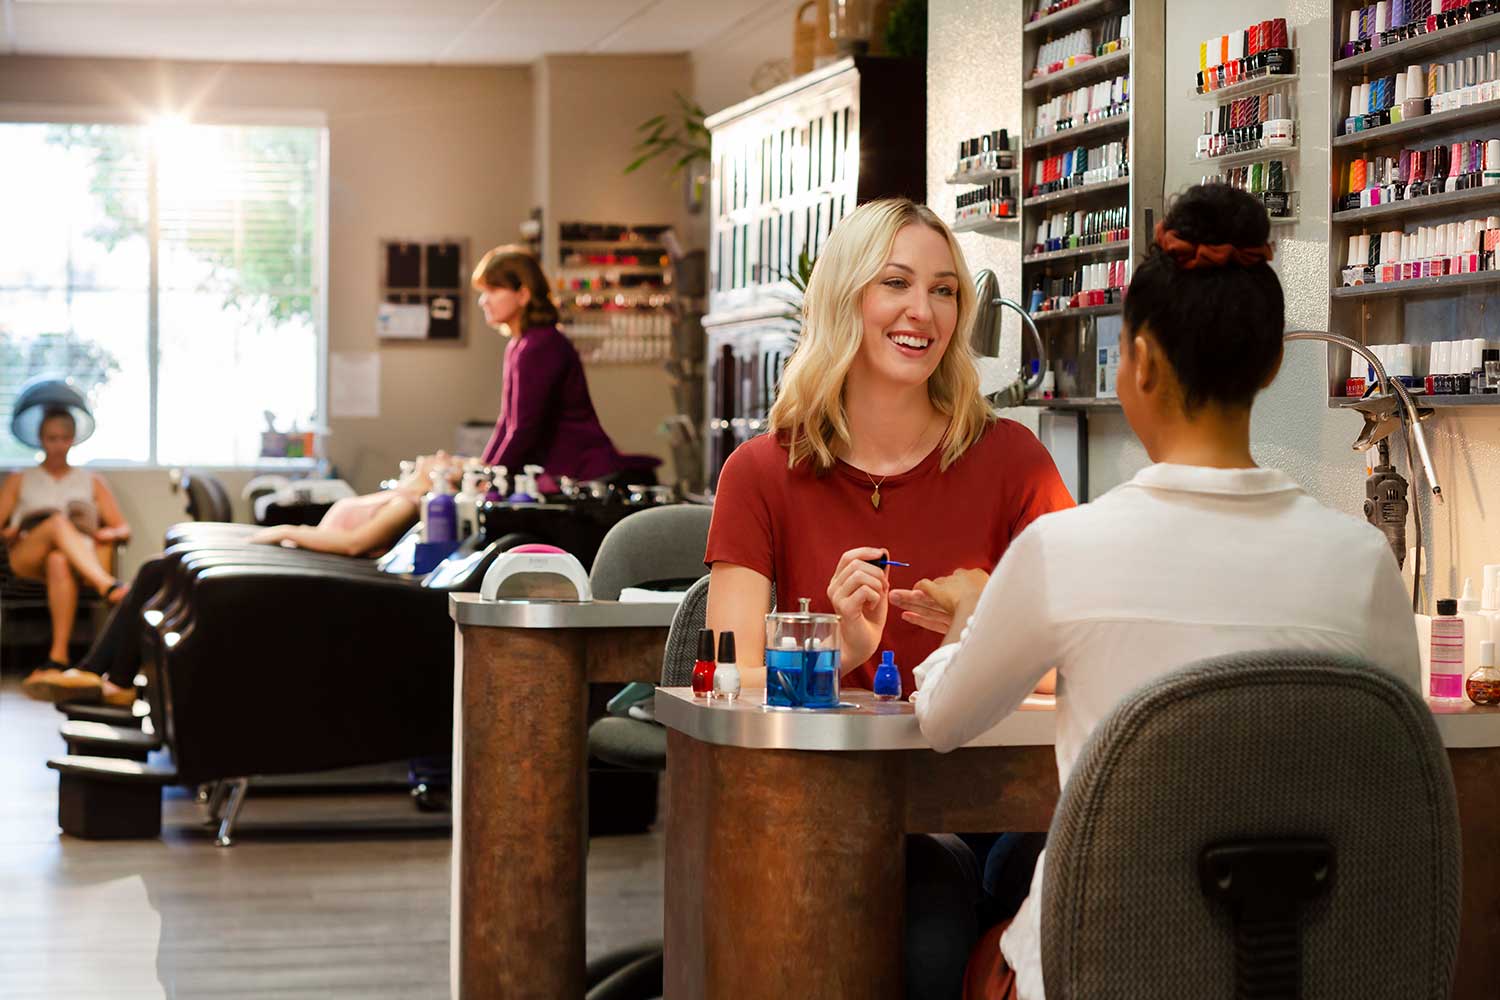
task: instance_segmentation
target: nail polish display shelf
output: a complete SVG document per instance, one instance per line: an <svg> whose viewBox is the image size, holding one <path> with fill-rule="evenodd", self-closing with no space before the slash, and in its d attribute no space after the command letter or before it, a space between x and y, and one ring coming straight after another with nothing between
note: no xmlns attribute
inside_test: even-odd
<svg viewBox="0 0 1500 1000"><path fill-rule="evenodd" d="M1066 319L1075 319L1116 314L1123 311L1123 303L1116 302L1112 304L1047 311L1030 314L1033 321L1037 323Z"/></svg>
<svg viewBox="0 0 1500 1000"><path fill-rule="evenodd" d="M1023 405L1030 407L1072 410L1117 410L1121 407L1118 398L1073 397L1046 399L1033 397L1025 400Z"/></svg>
<svg viewBox="0 0 1500 1000"><path fill-rule="evenodd" d="M1413 402L1420 408L1444 408L1500 406L1500 394L1430 395L1423 393L1413 395ZM1328 404L1329 409L1353 409L1360 400L1349 397L1329 397Z"/></svg>
<svg viewBox="0 0 1500 1000"><path fill-rule="evenodd" d="M1335 223L1351 223L1428 215L1439 215L1457 212L1478 205L1500 202L1500 185L1430 195L1366 208L1354 209L1333 212L1331 218Z"/></svg>
<svg viewBox="0 0 1500 1000"><path fill-rule="evenodd" d="M1451 52L1477 42L1500 36L1500 15L1490 15L1464 24L1422 35L1333 62L1332 71L1334 79L1351 76L1380 75L1384 70L1399 68L1404 69L1411 64L1426 61L1426 57ZM1342 28L1335 17L1335 37L1342 40Z"/></svg>
<svg viewBox="0 0 1500 1000"><path fill-rule="evenodd" d="M950 227L954 233L978 233L988 235L1013 235L1014 231L1012 227L1021 220L1017 215L1003 218L982 218L960 222L954 222Z"/></svg>
<svg viewBox="0 0 1500 1000"><path fill-rule="evenodd" d="M1075 144L1084 138L1088 138L1118 131L1127 131L1130 123L1130 114L1124 113L1083 125L1024 140L1026 148L1034 151L1062 144Z"/></svg>
<svg viewBox="0 0 1500 1000"><path fill-rule="evenodd" d="M1081 0L1081 2L1049 15L1027 22L1022 29L1023 33L1043 32L1062 32L1075 25L1093 19L1098 19L1115 12L1128 9L1128 4L1122 0Z"/></svg>
<svg viewBox="0 0 1500 1000"><path fill-rule="evenodd" d="M1190 97L1200 100L1209 100L1220 102L1254 94L1273 89L1284 84L1295 84L1299 77L1297 72L1286 74L1264 74L1201 93L1194 89L1189 92Z"/></svg>
<svg viewBox="0 0 1500 1000"><path fill-rule="evenodd" d="M1334 287L1330 294L1334 300L1383 297L1437 295L1461 291L1470 287L1479 287L1500 283L1500 269L1471 273L1351 286Z"/></svg>
<svg viewBox="0 0 1500 1000"><path fill-rule="evenodd" d="M945 177L945 183L952 185L979 185L1008 176L1015 177L1019 175L1019 168L986 170L963 173L954 172Z"/></svg>
<svg viewBox="0 0 1500 1000"><path fill-rule="evenodd" d="M1127 239L1086 245L1028 255L1023 258L1023 263L1030 264L1072 260L1081 260L1127 254L1131 242Z"/></svg>
<svg viewBox="0 0 1500 1000"><path fill-rule="evenodd" d="M1095 57L1071 68L1032 78L1023 83L1023 90L1029 91L1044 89L1075 89L1091 82L1125 72L1130 66L1130 48L1126 47L1108 55Z"/></svg>
<svg viewBox="0 0 1500 1000"><path fill-rule="evenodd" d="M1128 188L1130 183L1129 176L1109 181L1098 182L1065 189L1047 194L1034 196L1026 196L1024 200L1027 207L1032 208L1066 202L1087 197L1102 192L1115 191Z"/></svg>
<svg viewBox="0 0 1500 1000"><path fill-rule="evenodd" d="M1393 124L1332 137L1333 148L1363 149L1404 140L1459 130L1465 126L1478 123L1493 123L1500 114L1500 100L1493 100L1447 111L1425 115ZM1500 15L1492 15L1493 19L1500 20Z"/></svg>
<svg viewBox="0 0 1500 1000"><path fill-rule="evenodd" d="M1294 142L1292 145L1279 147L1263 146L1238 152L1222 154L1218 156L1191 158L1190 163L1196 166L1211 167L1231 166L1268 160L1279 159L1297 154L1300 147Z"/></svg>

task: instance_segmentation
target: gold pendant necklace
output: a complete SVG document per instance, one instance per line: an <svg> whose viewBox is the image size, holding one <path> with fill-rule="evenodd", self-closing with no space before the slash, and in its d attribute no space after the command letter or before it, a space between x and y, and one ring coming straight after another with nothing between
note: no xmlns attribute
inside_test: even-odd
<svg viewBox="0 0 1500 1000"><path fill-rule="evenodd" d="M866 471L862 470L873 487L869 498L872 506L877 512L880 508L881 504L880 488L890 474L883 476L878 482ZM906 457L910 455L911 451L918 447L926 433L928 425L924 426L913 445L906 450L898 464L904 466Z"/></svg>

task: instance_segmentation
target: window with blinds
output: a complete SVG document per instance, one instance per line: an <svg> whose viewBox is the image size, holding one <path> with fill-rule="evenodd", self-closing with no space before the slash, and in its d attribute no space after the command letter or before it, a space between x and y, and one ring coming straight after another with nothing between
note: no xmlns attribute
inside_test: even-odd
<svg viewBox="0 0 1500 1000"><path fill-rule="evenodd" d="M75 459L171 464L253 465L269 412L281 429L310 426L318 417L325 241L324 129L306 127L161 124L148 127L93 124L0 124L0 153L14 182L0 187L0 219L6 219L7 238L0 241L0 414L7 414L19 385L37 374L68 374L89 394L99 426L94 436L75 450ZM5 433L0 444L0 461L30 461L32 453Z"/></svg>

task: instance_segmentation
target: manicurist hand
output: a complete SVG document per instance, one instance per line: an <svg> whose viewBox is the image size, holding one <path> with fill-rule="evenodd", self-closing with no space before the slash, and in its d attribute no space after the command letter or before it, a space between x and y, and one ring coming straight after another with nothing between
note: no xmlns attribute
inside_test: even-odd
<svg viewBox="0 0 1500 1000"><path fill-rule="evenodd" d="M874 654L885 626L889 608L889 589L887 571L866 561L880 559L886 556L884 549L868 547L848 550L840 558L826 592L839 618L843 661L846 668L863 664Z"/></svg>
<svg viewBox="0 0 1500 1000"><path fill-rule="evenodd" d="M19 526L13 525L8 525L0 530L0 540L6 544L10 544L14 542L19 538L20 530Z"/></svg>

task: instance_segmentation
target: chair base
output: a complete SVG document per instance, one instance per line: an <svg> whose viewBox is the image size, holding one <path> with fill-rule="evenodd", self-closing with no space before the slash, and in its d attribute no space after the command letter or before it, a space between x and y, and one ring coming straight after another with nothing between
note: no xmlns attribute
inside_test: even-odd
<svg viewBox="0 0 1500 1000"><path fill-rule="evenodd" d="M62 774L60 778L58 822L65 834L85 839L146 839L159 837L161 829L161 787L125 784L78 775Z"/></svg>
<svg viewBox="0 0 1500 1000"><path fill-rule="evenodd" d="M115 758L71 756L48 761L48 766L59 772L58 823L65 834L85 839L144 839L159 837L161 829L161 788L176 775L173 770Z"/></svg>

